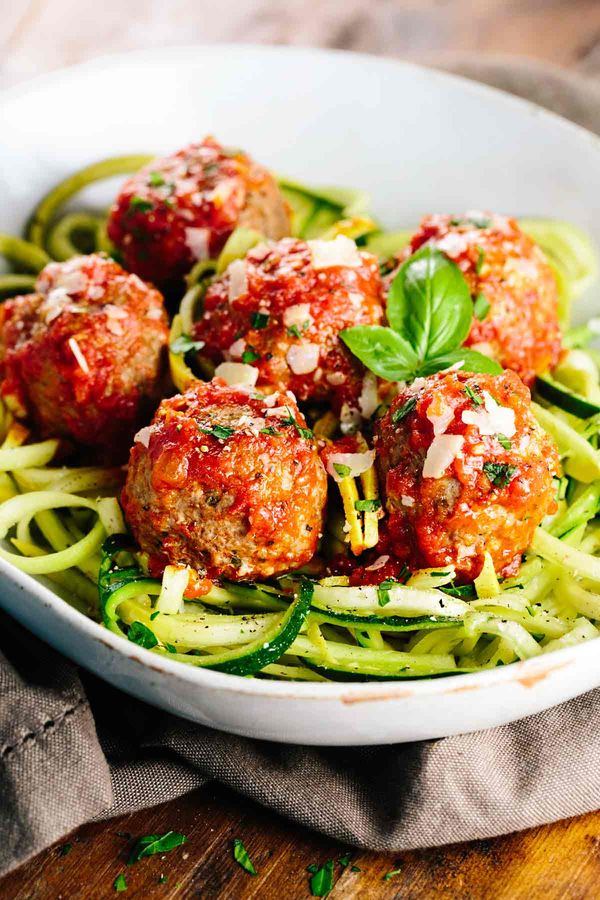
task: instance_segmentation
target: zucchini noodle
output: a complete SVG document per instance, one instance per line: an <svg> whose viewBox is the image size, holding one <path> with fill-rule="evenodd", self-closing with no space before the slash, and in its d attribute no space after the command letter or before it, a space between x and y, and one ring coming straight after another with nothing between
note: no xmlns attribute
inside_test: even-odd
<svg viewBox="0 0 600 900"><path fill-rule="evenodd" d="M29 433L0 401L0 556L26 573L47 578L76 609L99 620L115 634L154 653L182 663L243 676L317 682L354 679L409 679L477 671L540 655L598 637L600 622L600 527L596 520L600 504L600 409L599 354L585 348L600 331L600 324L594 321L566 333L564 344L571 351L535 394L534 415L559 446L564 474L558 487L558 512L539 527L518 574L509 579L499 579L489 556L473 585L456 585L454 568L418 570L402 582L353 586L345 575L321 579L297 572L263 585L215 582L205 594L193 590L194 576L187 567L167 565L161 579L150 577L145 557L132 545L118 500L124 477L123 469L94 466L61 466L56 460L58 440L29 441ZM65 204L90 183L139 169L151 156L121 156L88 166L61 182L41 200L30 219L23 239L0 234L0 254L13 270L0 276L0 298L34 290L35 275L52 259L65 260L80 252L109 251L105 210L64 210ZM306 239L347 236L378 256L383 269L409 244L411 230L384 231L371 217L366 196L360 191L314 188L280 178L281 189L292 210L293 235ZM378 544L380 508L376 471L373 465L359 476L343 478L328 518L324 549L358 554ZM597 277L597 257L586 235L562 222L528 219L520 224L541 245L556 273L563 320L567 320L571 304ZM187 276L187 290L172 324L171 343L192 336L208 282L264 238L256 231L238 227L228 239L218 259L199 262ZM172 380L183 391L194 379L210 377L211 367L190 341L191 350L169 352ZM327 443L338 433L339 419L332 411L318 411L312 423L316 437ZM369 449L363 437L357 436L360 451Z"/></svg>

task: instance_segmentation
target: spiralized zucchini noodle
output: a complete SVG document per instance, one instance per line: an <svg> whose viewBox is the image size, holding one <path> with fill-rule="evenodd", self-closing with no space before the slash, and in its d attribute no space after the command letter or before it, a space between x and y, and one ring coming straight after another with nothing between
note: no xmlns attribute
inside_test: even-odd
<svg viewBox="0 0 600 900"><path fill-rule="evenodd" d="M55 464L57 440L30 442L30 433L0 402L0 556L21 570L49 581L65 600L112 631L167 659L237 675L309 681L419 678L483 670L568 647L600 635L600 523L596 518L600 503L600 355L588 346L600 329L600 319L566 332L564 343L569 351L553 375L538 380L534 414L559 447L564 473L558 485L558 511L540 526L517 576L499 581L489 557L474 584L456 585L454 568L416 570L405 583L354 587L343 575L316 580L309 569L262 584L218 583L200 599L187 599L188 569L168 565L161 580L148 576L145 557L132 543L117 499L126 474L121 468L67 467ZM0 298L32 290L36 275L51 259L64 260L80 252L111 251L104 213L64 210L65 204L92 182L137 170L150 156L123 156L99 162L71 175L43 198L31 215L23 239L0 234L0 252L13 270L0 276ZM360 192L339 189L317 190L281 178L280 186L293 211L293 234L308 239L346 235L380 257L382 266L408 242L411 231L383 232L369 214L367 198ZM524 219L520 224L543 248L557 276L563 325L567 323L572 302L597 278L597 256L587 236L566 222ZM338 484L343 515L329 522L327 539L337 548L350 544L355 554L378 543L378 519L367 503L357 512L356 500L377 500L377 478L373 467L356 477L346 476ZM188 288L172 326L171 340L189 332L208 277L223 270L262 238L258 233L237 228L216 261L198 264L188 277ZM183 354L171 353L172 381L182 391L197 377ZM337 427L337 418L329 411L313 426L316 436L327 441Z"/></svg>

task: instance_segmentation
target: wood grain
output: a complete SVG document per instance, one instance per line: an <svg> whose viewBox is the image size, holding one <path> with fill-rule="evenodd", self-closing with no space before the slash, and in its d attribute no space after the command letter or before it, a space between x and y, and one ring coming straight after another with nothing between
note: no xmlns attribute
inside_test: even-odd
<svg viewBox="0 0 600 900"><path fill-rule="evenodd" d="M322 0L308 9L305 0L274 4L269 0L237 0L217 5L210 0L127 1L125 17L123 0L81 5L80 0L15 0L4 5L0 19L0 86L55 67L109 52L198 41L236 40L333 46L420 58L441 51L477 51L524 54L600 74L600 1L592 0L376 0ZM127 897L146 898L309 898L308 865L338 858L347 848L289 823L216 785L150 810L106 822L88 825L0 881L0 898L8 900L98 900L116 896L112 883L121 871L128 882ZM355 873L336 865L337 882L330 898L383 898L465 900L583 900L597 896L600 871L600 817L599 813L492 840L390 856L353 851L352 862L362 870ZM188 834L189 843L162 857L152 857L130 867L126 865L131 836L177 830ZM255 879L243 872L231 857L232 838L242 837L259 872ZM386 883L382 876L399 866L402 872ZM67 856L60 854L66 841L73 845Z"/></svg>
<svg viewBox="0 0 600 900"><path fill-rule="evenodd" d="M124 873L128 886L127 898L185 898L263 900L267 898L303 900L310 897L308 864L322 864L329 858L338 859L348 848L285 821L219 786L209 787L153 809L104 823L88 824L68 839L73 847L66 857L61 855L62 842L0 882L0 897L12 900L84 900L116 897L113 885L118 873ZM335 864L336 883L329 900L391 898L453 900L584 900L598 895L597 885L600 875L600 813L488 841L399 854L394 856L352 850L351 864L360 867L359 873ZM188 836L188 843L163 856L155 856L128 867L127 860L132 837L178 829ZM246 874L233 860L231 849L233 837L242 838L257 869L257 878ZM398 867L402 872L385 882L384 874ZM167 876L167 883L159 883L160 876Z"/></svg>

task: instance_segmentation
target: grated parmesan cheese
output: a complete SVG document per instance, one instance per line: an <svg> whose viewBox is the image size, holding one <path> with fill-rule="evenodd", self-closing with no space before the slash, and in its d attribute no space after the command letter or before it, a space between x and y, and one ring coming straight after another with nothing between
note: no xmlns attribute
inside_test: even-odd
<svg viewBox="0 0 600 900"><path fill-rule="evenodd" d="M352 267L359 267L362 261L358 250L354 241L343 235L339 235L333 240L310 240L306 242L310 248L313 268L317 270L339 266Z"/></svg>
<svg viewBox="0 0 600 900"><path fill-rule="evenodd" d="M501 434L508 438L513 437L516 431L514 410L507 407L500 406L497 402L487 391L483 391L484 407L482 408L463 410L462 417L463 423L474 426L479 430L480 434L489 436Z"/></svg>
<svg viewBox="0 0 600 900"><path fill-rule="evenodd" d="M259 372L257 368L243 363L229 362L224 362L217 366L215 370L215 376L223 379L227 384L232 386L239 385L247 385L254 386L257 381Z"/></svg>
<svg viewBox="0 0 600 900"><path fill-rule="evenodd" d="M185 232L185 242L193 257L198 261L203 261L209 259L210 255L209 250L209 246L210 230L206 228L186 227Z"/></svg>
<svg viewBox="0 0 600 900"><path fill-rule="evenodd" d="M289 348L286 357L287 364L294 374L300 375L309 373L314 371L317 367L319 359L320 348L318 344L310 343L302 343L304 344L294 345Z"/></svg>
<svg viewBox="0 0 600 900"><path fill-rule="evenodd" d="M461 453L465 438L461 435L450 435L444 434L435 437L428 449L424 463L422 474L424 478L441 478L447 468Z"/></svg>
<svg viewBox="0 0 600 900"><path fill-rule="evenodd" d="M230 263L227 269L227 274L229 275L228 294L228 300L230 304L234 302L241 296L247 293L248 289L248 285L246 263L244 259L236 259Z"/></svg>

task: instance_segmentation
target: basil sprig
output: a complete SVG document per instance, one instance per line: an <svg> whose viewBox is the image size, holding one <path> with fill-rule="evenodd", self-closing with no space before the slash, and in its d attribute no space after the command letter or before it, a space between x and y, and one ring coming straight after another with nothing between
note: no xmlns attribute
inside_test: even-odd
<svg viewBox="0 0 600 900"><path fill-rule="evenodd" d="M388 326L357 326L341 331L340 336L351 351L364 365L378 376L391 381L406 381L446 369L462 361L464 371L500 374L502 370L499 364L483 354L461 346L468 335L473 317L473 304L468 285L459 267L441 251L426 244L402 264L391 285L387 305Z"/></svg>

